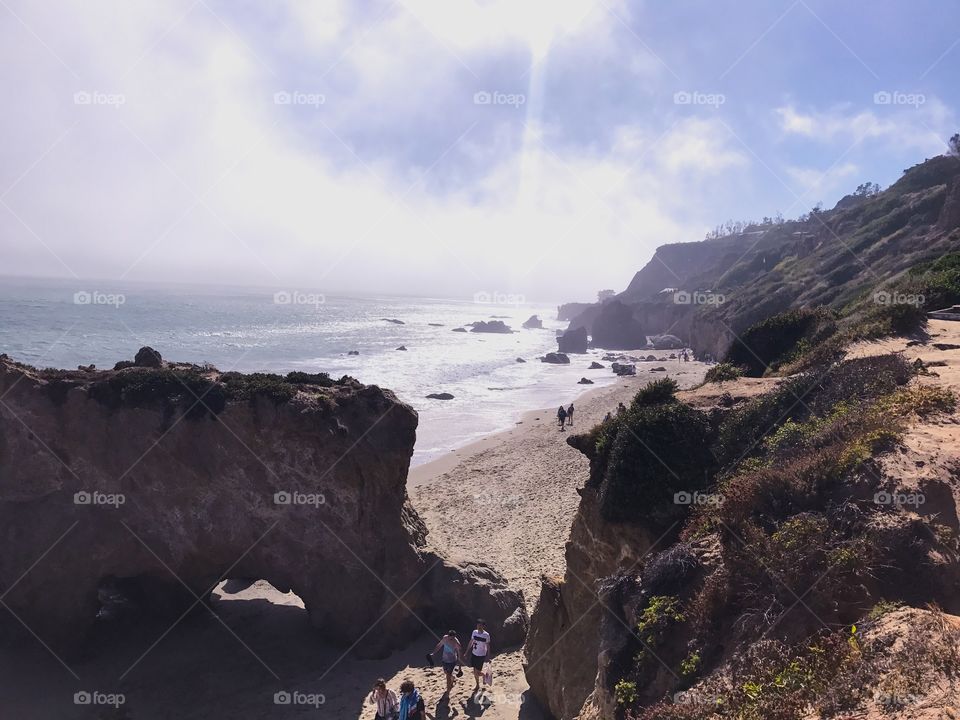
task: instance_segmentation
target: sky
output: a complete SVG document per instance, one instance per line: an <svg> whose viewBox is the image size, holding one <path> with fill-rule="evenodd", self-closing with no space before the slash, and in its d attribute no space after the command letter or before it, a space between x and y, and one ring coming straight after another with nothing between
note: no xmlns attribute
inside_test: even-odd
<svg viewBox="0 0 960 720"><path fill-rule="evenodd" d="M220 284L455 297L501 293L536 300L591 300L602 287L622 290L660 244L698 240L724 220L801 215L820 201L829 207L863 181L890 185L906 167L946 151L945 140L959 129L960 4L929 0L880 0L867 4L829 0L272 0L0 0L0 271L0 275Z"/></svg>

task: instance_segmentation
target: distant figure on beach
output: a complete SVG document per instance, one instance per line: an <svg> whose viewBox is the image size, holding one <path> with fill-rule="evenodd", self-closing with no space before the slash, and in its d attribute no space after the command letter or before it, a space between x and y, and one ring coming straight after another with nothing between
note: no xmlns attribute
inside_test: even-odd
<svg viewBox="0 0 960 720"><path fill-rule="evenodd" d="M489 661L492 655L490 634L486 630L484 620L478 618L476 628L472 633L470 641L465 651L465 655L469 655L470 665L473 670L475 681L474 694L480 689L480 682L483 672L483 665Z"/></svg>
<svg viewBox="0 0 960 720"><path fill-rule="evenodd" d="M575 409L574 405L572 402L567 409L567 417L568 423L571 427L573 424L573 420Z"/></svg>
<svg viewBox="0 0 960 720"><path fill-rule="evenodd" d="M603 420L604 423L608 422L613 419L612 413L608 411L605 416Z"/></svg>
<svg viewBox="0 0 960 720"><path fill-rule="evenodd" d="M561 431L563 431L566 423L567 413L566 409L561 405L558 410L557 415L559 427Z"/></svg>
<svg viewBox="0 0 960 720"><path fill-rule="evenodd" d="M387 688L385 680L381 678L376 681L367 701L376 706L376 716L377 720L392 720L399 711L400 703L398 698L395 692Z"/></svg>
<svg viewBox="0 0 960 720"><path fill-rule="evenodd" d="M400 720L425 720L426 716L425 708L425 704L419 692L415 687L413 681L408 678L401 683L400 689L401 693L398 718Z"/></svg>
<svg viewBox="0 0 960 720"><path fill-rule="evenodd" d="M617 415L621 415L622 413L626 412L626 407L623 402L619 402L617 408Z"/></svg>
<svg viewBox="0 0 960 720"><path fill-rule="evenodd" d="M431 656L442 649L441 662L446 678L447 685L446 690L442 698L448 698L454 684L453 672L458 663L462 662L463 649L455 630L448 630L432 652Z"/></svg>

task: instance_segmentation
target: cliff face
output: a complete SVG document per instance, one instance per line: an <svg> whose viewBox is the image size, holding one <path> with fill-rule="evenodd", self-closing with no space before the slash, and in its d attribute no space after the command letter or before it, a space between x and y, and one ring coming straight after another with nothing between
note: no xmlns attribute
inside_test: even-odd
<svg viewBox="0 0 960 720"><path fill-rule="evenodd" d="M647 529L634 525L609 523L601 520L596 488L586 488L581 491L581 501L566 548L566 571L563 578L544 578L525 647L525 673L533 693L558 720L568 720L576 717L588 696L593 692L597 681L598 663L601 647L600 629L608 610L601 581L619 571L635 570L656 539Z"/></svg>
<svg viewBox="0 0 960 720"><path fill-rule="evenodd" d="M841 310L858 300L867 290L897 278L907 269L960 248L960 158L941 155L907 170L899 181L886 190L873 195L846 197L833 209L813 213L795 221L757 223L733 234L704 241L661 246L617 299L633 308L633 315L648 335L675 334L699 352L722 357L734 336L759 321L790 307L822 305ZM584 326L591 332L601 309L599 304L583 308L570 320L570 327ZM679 302L665 287L685 292Z"/></svg>
<svg viewBox="0 0 960 720"><path fill-rule="evenodd" d="M118 371L37 371L0 356L0 588L4 603L47 643L74 644L95 625L102 586L120 587L144 609L177 615L200 602L221 578L263 578L282 591L292 590L303 599L313 624L329 639L347 644L359 640L366 653L380 653L411 639L427 626L465 626L481 613L498 628L507 644L521 642L527 624L521 594L507 589L502 579L486 566L457 567L426 547L426 528L407 500L405 482L417 426L417 414L387 391L346 378L334 383L324 376L244 376L191 366L134 367Z"/></svg>

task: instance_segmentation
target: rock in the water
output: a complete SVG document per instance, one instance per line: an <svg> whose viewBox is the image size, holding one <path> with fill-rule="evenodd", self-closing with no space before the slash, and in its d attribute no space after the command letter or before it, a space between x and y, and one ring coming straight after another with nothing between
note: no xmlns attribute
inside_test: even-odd
<svg viewBox="0 0 960 720"><path fill-rule="evenodd" d="M578 384L594 384L594 381L591 380L585 377L582 377L578 382Z"/></svg>
<svg viewBox="0 0 960 720"><path fill-rule="evenodd" d="M360 354L358 350L351 350L346 353L350 356L357 356Z"/></svg>
<svg viewBox="0 0 960 720"><path fill-rule="evenodd" d="M592 362L588 369L602 369L605 367L600 363L596 361Z"/></svg>
<svg viewBox="0 0 960 720"><path fill-rule="evenodd" d="M401 325L405 324L404 321L398 319L392 318L381 318L381 320L394 324Z"/></svg>
<svg viewBox="0 0 960 720"><path fill-rule="evenodd" d="M423 633L422 617L439 627L468 627L482 614L506 645L522 642L527 624L522 593L510 589L493 569L476 563L454 564L427 545L427 528L406 497L406 475L416 438L417 414L388 391L347 378L334 382L324 375L256 376L208 371L198 366L166 364L162 371L139 367L116 372L40 371L0 357L0 392L9 411L0 415L0 478L0 524L8 541L0 544L0 578L21 578L4 586L4 603L53 648L76 649L93 626L102 602L99 590L108 578L120 578L146 600L143 612L173 620L198 603L229 567L229 577L264 579L282 592L293 591L304 601L311 622L328 639L376 656L404 646ZM24 575L24 557L42 561ZM204 399L200 406L184 385ZM30 418L28 430L16 417Z"/></svg>
<svg viewBox="0 0 960 720"><path fill-rule="evenodd" d="M478 321L471 324L471 332L478 333L491 333L508 334L514 332L501 320L492 320L490 321Z"/></svg>
<svg viewBox="0 0 960 720"><path fill-rule="evenodd" d="M649 362L656 361L657 361L657 357L653 355L648 355L645 357L645 361Z"/></svg>
<svg viewBox="0 0 960 720"><path fill-rule="evenodd" d="M452 332L464 333L468 332L465 328L461 327L456 328L452 329Z"/></svg>
<svg viewBox="0 0 960 720"><path fill-rule="evenodd" d="M428 326L437 327L443 327L443 325L444 324L431 322L432 323L428 323Z"/></svg>
<svg viewBox="0 0 960 720"><path fill-rule="evenodd" d="M429 399L444 400L450 400L454 399L454 395L446 392L440 393L432 393L425 396Z"/></svg>
<svg viewBox="0 0 960 720"><path fill-rule="evenodd" d="M526 363L526 360L520 357L517 357L516 360L517 363Z"/></svg>
<svg viewBox="0 0 960 720"><path fill-rule="evenodd" d="M160 368L163 364L162 358L159 352L148 346L145 346L140 348L136 354L134 360L134 365L138 367L155 368Z"/></svg>
<svg viewBox="0 0 960 720"><path fill-rule="evenodd" d="M398 351L407 351L407 348L403 345L400 346L395 349Z"/></svg>
<svg viewBox="0 0 960 720"><path fill-rule="evenodd" d="M592 339L595 347L618 349L635 349L645 347L647 342L646 336L639 322L634 316L633 308L616 299L603 304L592 326Z"/></svg>
<svg viewBox="0 0 960 720"><path fill-rule="evenodd" d="M570 359L566 354L557 352L558 353L550 352L541 358L542 362L557 364L570 364Z"/></svg>
<svg viewBox="0 0 960 720"><path fill-rule="evenodd" d="M612 367L613 372L619 376L628 376L636 374L636 367L632 364L613 363L611 367Z"/></svg>
<svg viewBox="0 0 960 720"><path fill-rule="evenodd" d="M522 327L526 329L542 329L543 325L542 321L538 315L531 315L527 320L523 322Z"/></svg>
<svg viewBox="0 0 960 720"><path fill-rule="evenodd" d="M558 348L559 352L568 353L586 353L588 345L588 335L585 327L579 327L566 331L558 340Z"/></svg>

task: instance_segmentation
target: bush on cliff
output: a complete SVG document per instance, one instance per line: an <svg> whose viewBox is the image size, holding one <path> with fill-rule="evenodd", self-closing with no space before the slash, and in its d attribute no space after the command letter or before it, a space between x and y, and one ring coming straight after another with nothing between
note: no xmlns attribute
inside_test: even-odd
<svg viewBox="0 0 960 720"><path fill-rule="evenodd" d="M759 377L797 358L811 347L824 341L836 332L836 323L832 312L824 308L811 309L795 309L775 315L751 326L734 341L725 358L726 363L743 368L748 376Z"/></svg>
<svg viewBox="0 0 960 720"><path fill-rule="evenodd" d="M592 463L602 475L599 479L602 515L609 520L667 522L682 515L687 508L674 502L674 493L704 490L714 461L709 449L711 430L710 422L705 413L677 401L673 395L676 386L660 381L643 388L628 410L601 427L596 444L596 460Z"/></svg>

